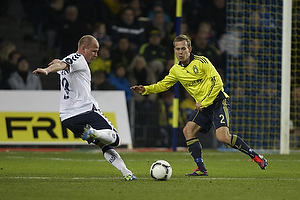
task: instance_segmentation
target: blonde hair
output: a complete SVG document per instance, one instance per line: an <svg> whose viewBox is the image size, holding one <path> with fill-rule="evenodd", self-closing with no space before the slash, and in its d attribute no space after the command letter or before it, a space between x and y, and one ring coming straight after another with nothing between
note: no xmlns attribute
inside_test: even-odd
<svg viewBox="0 0 300 200"><path fill-rule="evenodd" d="M144 66L147 67L147 63L143 55L137 54L133 59L131 63L130 64L129 68L132 69L135 67L137 60L140 60L138 59L142 60Z"/></svg>
<svg viewBox="0 0 300 200"><path fill-rule="evenodd" d="M175 46L175 42L186 41L189 49L190 46L191 48L191 41L186 35L182 34L177 36L176 36L173 42L174 47Z"/></svg>
<svg viewBox="0 0 300 200"><path fill-rule="evenodd" d="M14 43L7 41L5 41L1 43L0 46L0 61L8 61L9 59L9 54L15 50L16 50L16 47Z"/></svg>

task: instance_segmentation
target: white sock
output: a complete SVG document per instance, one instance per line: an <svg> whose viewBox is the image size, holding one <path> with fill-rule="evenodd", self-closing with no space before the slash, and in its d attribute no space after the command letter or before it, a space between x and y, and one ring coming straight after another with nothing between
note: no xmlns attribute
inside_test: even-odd
<svg viewBox="0 0 300 200"><path fill-rule="evenodd" d="M117 133L114 131L109 129L105 129L97 130L95 128L95 133L98 139L104 144L111 144L115 142L117 138Z"/></svg>
<svg viewBox="0 0 300 200"><path fill-rule="evenodd" d="M124 162L119 154L113 149L108 149L104 154L105 159L121 172L123 174L123 178L124 177L129 174L132 175L132 172L129 170L127 168Z"/></svg>

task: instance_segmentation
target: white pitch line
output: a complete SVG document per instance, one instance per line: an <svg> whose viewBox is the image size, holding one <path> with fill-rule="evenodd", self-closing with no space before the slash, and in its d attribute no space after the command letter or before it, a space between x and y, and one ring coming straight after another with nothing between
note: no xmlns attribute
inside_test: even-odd
<svg viewBox="0 0 300 200"><path fill-rule="evenodd" d="M75 159L61 158L57 158L51 157L53 158L37 157L31 157L34 159L55 160L60 161L76 161L76 162L80 161L87 162L85 161L96 162L104 162L107 160L101 159L91 159L87 160L81 159ZM224 159L224 161L236 162L240 162L249 161L249 159ZM28 159L28 157L18 156L7 156L7 158L20 159ZM267 160L270 162L287 162L287 160ZM288 160L288 162L300 162L300 160ZM129 159L128 159L125 161L129 162L133 162L137 160ZM192 159L181 159L181 161L189 161ZM148 159L139 159L139 161L145 160L148 161ZM206 159L212 161L214 161L211 159ZM222 162L221 160L220 162Z"/></svg>
<svg viewBox="0 0 300 200"><path fill-rule="evenodd" d="M75 159L61 158L57 158L51 157L53 158L36 157L32 157L33 159L44 160L49 160L64 161L74 161L79 162L77 161L87 162L85 161L94 162L103 162L107 160L101 159L90 159L86 160L82 159ZM9 156L6 158L21 159L28 159L28 157L16 156Z"/></svg>

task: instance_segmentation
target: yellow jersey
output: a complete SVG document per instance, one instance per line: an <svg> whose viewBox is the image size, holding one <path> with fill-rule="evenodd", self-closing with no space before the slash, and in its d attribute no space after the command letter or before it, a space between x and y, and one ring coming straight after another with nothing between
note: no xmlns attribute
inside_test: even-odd
<svg viewBox="0 0 300 200"><path fill-rule="evenodd" d="M201 102L203 108L211 106L221 90L226 98L230 97L224 92L223 82L219 74L215 68L211 63L206 57L202 56L195 55L191 53L190 56L190 61L188 65L184 66L179 62L173 65L168 74L164 79L156 83L151 85L145 86L145 92L141 95L146 95L154 93L159 93L167 90L171 88L178 80L181 84L194 99L196 103Z"/></svg>

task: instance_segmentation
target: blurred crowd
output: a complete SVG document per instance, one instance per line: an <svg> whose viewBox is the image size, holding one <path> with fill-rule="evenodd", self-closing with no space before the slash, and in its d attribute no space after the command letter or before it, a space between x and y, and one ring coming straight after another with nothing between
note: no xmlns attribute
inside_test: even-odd
<svg viewBox="0 0 300 200"><path fill-rule="evenodd" d="M79 38L86 34L91 34L99 41L100 47L97 58L90 63L90 68L92 75L92 90L124 90L129 109L133 106L135 110L135 132L143 133L136 137L136 142L143 141L151 134L156 133L162 138L156 146L170 146L170 134L171 128L173 91L145 96L138 95L130 90L130 86L138 84L147 85L161 80L168 72L174 63L173 46L172 42L176 34L176 0L155 0L151 1L145 0L16 0L10 1L6 0L1 3L0 15L4 17L12 6L20 6L20 20L25 20L32 25L34 32L30 37L42 44L45 50L44 66L54 58L61 59L65 56L76 51ZM187 35L192 41L193 53L208 57L220 73L225 82L225 56L226 50L220 51L219 41L226 32L226 0L182 0L181 33ZM24 57L13 41L8 41L0 37L0 89L29 90L38 90L43 88L40 78L32 75L30 65L28 58ZM195 106L192 98L180 88L181 108L181 119L182 124L187 120L190 112ZM155 130L150 129L154 127L160 127Z"/></svg>
<svg viewBox="0 0 300 200"><path fill-rule="evenodd" d="M21 12L20 17L31 23L34 29L34 33L31 37L44 45L47 53L45 59L45 64L55 58L61 58L77 50L77 42L82 35L90 34L96 37L101 45L98 56L90 65L93 76L93 89L111 89L112 85L116 89L125 89L123 82L142 84L154 82L164 77L174 62L173 48L172 41L176 34L175 28L176 16L176 0L165 1L161 0L148 1L143 0L30 0L15 0L11 1L4 1L0 14L4 16L11 6L21 6ZM193 53L206 56L210 59L217 69L224 75L225 63L218 45L218 41L225 32L226 20L226 0L183 0L181 27L181 33L188 35L192 41L193 47ZM2 37L0 49L1 89L40 89L40 86L32 87L26 85L27 77L19 74L24 79L26 87L12 87L8 80L12 72L21 72L18 68L19 58L23 57L12 41L7 41ZM132 95L129 91L127 97L129 101ZM145 78L146 74L151 74L151 78ZM38 81L33 80L37 86Z"/></svg>

